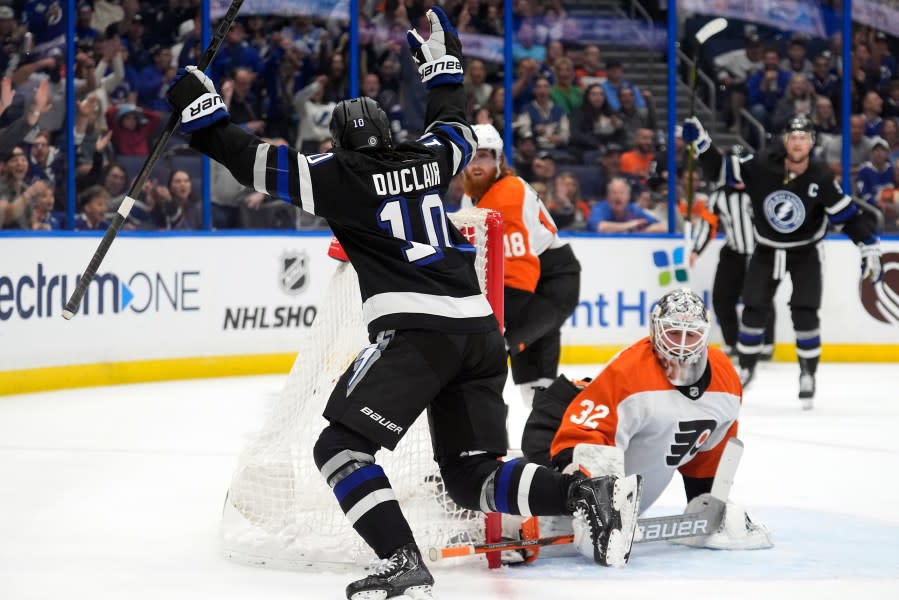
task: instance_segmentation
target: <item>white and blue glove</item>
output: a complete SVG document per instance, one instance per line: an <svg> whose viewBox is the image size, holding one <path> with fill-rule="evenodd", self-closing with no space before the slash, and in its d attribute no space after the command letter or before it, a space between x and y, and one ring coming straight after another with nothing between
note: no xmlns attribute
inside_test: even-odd
<svg viewBox="0 0 899 600"><path fill-rule="evenodd" d="M169 105L181 116L180 131L186 134L192 133L229 117L228 111L222 98L217 92L213 83L206 75L195 66L188 66L179 70L168 91L167 98Z"/></svg>
<svg viewBox="0 0 899 600"><path fill-rule="evenodd" d="M436 86L463 83L463 73L461 44L456 30L441 7L435 6L427 11L431 32L427 41L414 29L408 30L407 37L412 57L418 67L422 82L429 89Z"/></svg>
<svg viewBox="0 0 899 600"><path fill-rule="evenodd" d="M682 126L682 138L686 144L692 147L694 156L698 156L707 150L711 145L711 138L705 130L697 117L690 117L685 120Z"/></svg>
<svg viewBox="0 0 899 600"><path fill-rule="evenodd" d="M875 241L874 243L868 244L858 244L861 255L861 266L862 278L870 280L871 283L876 283L881 280L882 276L881 248L879 242Z"/></svg>

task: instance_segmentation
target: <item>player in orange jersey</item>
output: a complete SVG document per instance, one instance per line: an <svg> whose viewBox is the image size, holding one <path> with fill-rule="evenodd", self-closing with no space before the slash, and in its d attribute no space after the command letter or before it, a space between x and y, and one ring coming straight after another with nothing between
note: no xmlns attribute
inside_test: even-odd
<svg viewBox="0 0 899 600"><path fill-rule="evenodd" d="M664 491L676 470L681 473L691 513L711 490L714 475L727 440L736 436L743 389L737 372L724 352L708 346L710 316L701 298L685 287L664 295L651 312L650 335L623 350L611 360L596 378L580 388L562 377L534 397L534 407L524 430L522 449L529 461L549 464L563 471L572 464L585 464L602 473L640 473L644 482L640 512L652 505ZM771 546L766 528L749 521L741 507L729 502L723 527L707 538L691 541L700 546L744 549Z"/></svg>
<svg viewBox="0 0 899 600"><path fill-rule="evenodd" d="M466 199L479 207L499 211L503 218L504 242L504 290L505 336L510 355L513 381L518 385L526 406L530 407L535 390L549 385L556 378L560 354L560 328L576 307L579 298L580 266L570 246L559 238L552 218L533 188L506 165L502 138L492 125L481 124L472 126L479 140L477 153L464 171L463 180Z"/></svg>

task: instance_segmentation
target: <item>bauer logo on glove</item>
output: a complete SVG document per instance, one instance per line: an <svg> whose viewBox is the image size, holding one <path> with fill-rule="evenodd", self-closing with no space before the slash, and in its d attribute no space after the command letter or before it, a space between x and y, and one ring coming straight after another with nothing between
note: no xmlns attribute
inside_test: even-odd
<svg viewBox="0 0 899 600"><path fill-rule="evenodd" d="M430 27L430 35L427 41L414 29L408 30L407 38L412 56L418 67L422 82L429 88L440 85L463 84L463 74L461 44L456 31L443 10L436 6L426 12Z"/></svg>
<svg viewBox="0 0 899 600"><path fill-rule="evenodd" d="M181 116L180 132L188 134L209 126L217 122L228 118L229 114L222 97L217 92L211 80L195 66L189 66L179 71L170 88L167 97L169 103Z"/></svg>

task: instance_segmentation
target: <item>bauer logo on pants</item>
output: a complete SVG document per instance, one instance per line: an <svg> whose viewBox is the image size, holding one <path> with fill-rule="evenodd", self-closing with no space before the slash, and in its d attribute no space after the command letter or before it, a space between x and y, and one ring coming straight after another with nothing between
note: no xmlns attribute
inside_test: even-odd
<svg viewBox="0 0 899 600"><path fill-rule="evenodd" d="M286 293L292 295L296 295L302 293L308 285L309 279L309 262L308 253L304 250L299 251L288 251L281 255L280 260L280 268L279 281L281 289Z"/></svg>
<svg viewBox="0 0 899 600"><path fill-rule="evenodd" d="M883 273L882 281L874 284L865 279L861 279L860 288L861 300L866 311L874 318L884 323L895 325L899 325L899 253L884 253L881 258Z"/></svg>

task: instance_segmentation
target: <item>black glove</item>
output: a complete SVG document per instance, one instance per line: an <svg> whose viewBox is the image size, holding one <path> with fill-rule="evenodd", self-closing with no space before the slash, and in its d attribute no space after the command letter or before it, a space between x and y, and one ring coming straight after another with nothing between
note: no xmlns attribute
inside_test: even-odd
<svg viewBox="0 0 899 600"><path fill-rule="evenodd" d="M461 42L454 27L450 22L445 12L437 5L426 12L431 30L429 38L426 42L414 28L407 31L407 38L413 59L418 67L422 82L430 89L434 86L463 83L463 76Z"/></svg>
<svg viewBox="0 0 899 600"><path fill-rule="evenodd" d="M189 66L179 71L172 83L167 94L167 100L172 109L181 115L180 132L187 134L209 126L221 120L229 118L229 114L222 98L216 90L211 80L195 66Z"/></svg>

